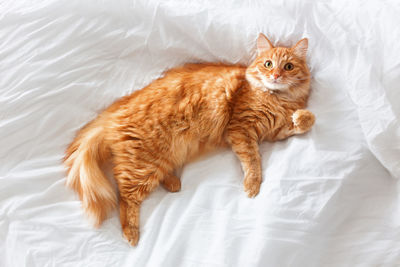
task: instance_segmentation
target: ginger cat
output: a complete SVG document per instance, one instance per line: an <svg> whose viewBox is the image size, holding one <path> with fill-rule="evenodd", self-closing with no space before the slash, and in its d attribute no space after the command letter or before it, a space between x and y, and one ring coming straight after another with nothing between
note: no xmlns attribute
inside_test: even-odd
<svg viewBox="0 0 400 267"><path fill-rule="evenodd" d="M139 210L141 202L161 183L166 189L172 192L179 191L181 186L180 179L174 175L174 171L195 156L218 147L230 146L240 160L244 174L244 189L250 198L258 194L262 180L261 164L258 143L264 140L271 141L281 140L293 135L308 132L316 119L311 112L303 109L306 105L309 93L310 75L306 62L308 39L302 39L293 48L274 47L264 35L260 34L257 40L257 48L258 56L250 66L232 65L208 63L200 64L188 64L170 70L146 87L118 100L78 132L75 139L68 147L64 161L68 169L67 185L78 192L86 213L94 219L95 226L99 226L110 211L117 206L117 196L110 182L101 170L101 164L107 160L112 159L114 176L119 189L119 199L120 219L124 236L131 245L137 245L139 238Z"/></svg>

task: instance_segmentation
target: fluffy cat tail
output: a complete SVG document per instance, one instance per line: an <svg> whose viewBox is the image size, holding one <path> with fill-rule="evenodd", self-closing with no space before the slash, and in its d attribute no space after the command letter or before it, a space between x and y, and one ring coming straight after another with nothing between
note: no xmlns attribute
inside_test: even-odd
<svg viewBox="0 0 400 267"><path fill-rule="evenodd" d="M86 213L93 221L94 227L99 227L108 214L116 205L116 194L112 184L104 174L100 166L109 156L109 150L104 141L104 136L103 127L93 125L93 121L80 131L78 135L68 148L63 162L69 167L66 185L76 191L79 195Z"/></svg>

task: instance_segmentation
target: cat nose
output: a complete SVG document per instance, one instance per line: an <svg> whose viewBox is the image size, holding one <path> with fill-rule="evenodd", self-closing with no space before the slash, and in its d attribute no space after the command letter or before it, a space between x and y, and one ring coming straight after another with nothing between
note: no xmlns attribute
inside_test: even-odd
<svg viewBox="0 0 400 267"><path fill-rule="evenodd" d="M274 79L278 79L280 76L280 74L278 73L274 73L273 75Z"/></svg>

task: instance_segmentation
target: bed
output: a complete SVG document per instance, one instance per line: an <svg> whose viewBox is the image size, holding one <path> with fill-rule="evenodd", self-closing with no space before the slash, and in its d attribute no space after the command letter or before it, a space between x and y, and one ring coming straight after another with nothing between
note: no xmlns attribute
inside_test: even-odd
<svg viewBox="0 0 400 267"><path fill-rule="evenodd" d="M400 201L399 197L400 159L400 5L395 1L210 1L86 1L47 0L34 3L30 1L2 1L0 8L0 266L175 266L205 267L258 266L262 267L379 266L400 266ZM213 61L248 64L255 55L255 39L261 31L277 45L291 46L302 37L309 37L308 61L312 75L312 92L308 107L318 118L311 132L278 143L262 143L263 182L259 196L248 199L242 188L243 175L238 160L231 151L224 150L189 164L182 171L182 191L172 194L159 187L144 203L141 210L141 238L138 247L132 247L123 239L117 211L113 213L100 229L94 229L84 215L78 196L65 186L66 173L62 161L65 150L79 128L94 118L103 109L120 97L139 89L161 75L164 70L186 62Z"/></svg>

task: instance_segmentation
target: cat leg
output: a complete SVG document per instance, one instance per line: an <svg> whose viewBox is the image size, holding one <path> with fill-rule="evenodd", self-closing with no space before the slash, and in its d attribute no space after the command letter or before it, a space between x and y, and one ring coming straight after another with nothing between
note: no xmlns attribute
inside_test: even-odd
<svg viewBox="0 0 400 267"><path fill-rule="evenodd" d="M180 179L176 176L172 174L168 174L170 175L166 175L161 182L162 185L167 191L172 192L176 192L180 191L181 187L181 183Z"/></svg>
<svg viewBox="0 0 400 267"><path fill-rule="evenodd" d="M140 210L140 202L126 198L120 197L119 203L120 207L120 218L121 226L124 238L133 246L137 244L139 240L139 230L140 218L139 214Z"/></svg>
<svg viewBox="0 0 400 267"><path fill-rule="evenodd" d="M148 196L159 184L159 182L165 174L157 167L139 168L139 166L135 166L122 164L119 164L114 167L114 176L117 181L120 194L120 218L122 230L124 236L132 246L137 245L139 239L140 207L141 204Z"/></svg>
<svg viewBox="0 0 400 267"><path fill-rule="evenodd" d="M255 140L251 140L247 134L236 133L231 131L228 136L228 142L239 159L241 163L245 178L244 179L244 189L248 196L252 198L256 196L259 192L262 179L261 162L261 158L259 152L258 144Z"/></svg>
<svg viewBox="0 0 400 267"><path fill-rule="evenodd" d="M144 182L132 183L129 185L132 189L121 192L121 186L120 188L120 219L123 235L133 247L138 244L139 237L140 211L140 205L156 187L157 187L158 183L149 182L143 181Z"/></svg>

